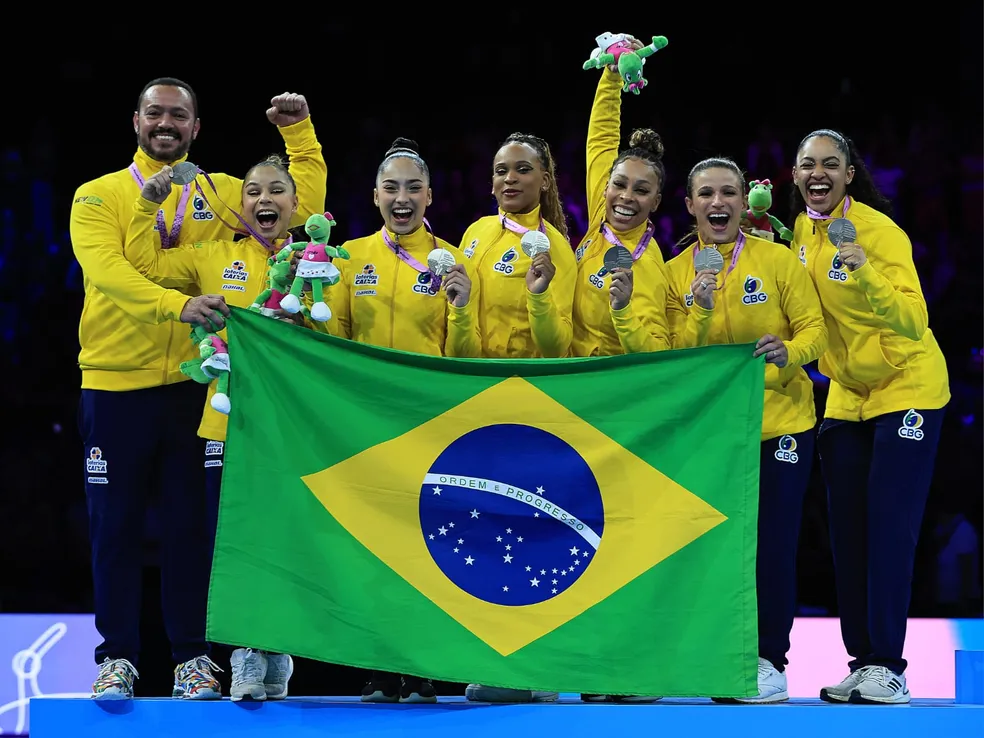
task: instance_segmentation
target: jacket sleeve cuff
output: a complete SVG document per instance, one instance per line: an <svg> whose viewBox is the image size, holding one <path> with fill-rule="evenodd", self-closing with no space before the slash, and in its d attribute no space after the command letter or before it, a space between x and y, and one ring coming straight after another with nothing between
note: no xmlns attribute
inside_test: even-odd
<svg viewBox="0 0 984 738"><path fill-rule="evenodd" d="M552 298L549 287L542 293L536 294L527 290L527 299L529 314L537 316L544 316L548 314L553 307Z"/></svg>
<svg viewBox="0 0 984 738"><path fill-rule="evenodd" d="M160 300L159 306L162 319L161 323L168 320L179 322L184 307L191 298L186 295L174 290L167 290Z"/></svg>

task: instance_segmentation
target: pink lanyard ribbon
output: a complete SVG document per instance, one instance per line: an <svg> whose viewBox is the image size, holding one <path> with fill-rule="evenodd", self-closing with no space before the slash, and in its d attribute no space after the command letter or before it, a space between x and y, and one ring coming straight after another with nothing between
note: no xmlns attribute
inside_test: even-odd
<svg viewBox="0 0 984 738"><path fill-rule="evenodd" d="M655 229L654 225L649 221L647 227L637 246L631 253L633 261L637 261L645 251L653 237ZM601 229L603 235L608 242L615 246L626 248L606 223L603 223Z"/></svg>
<svg viewBox="0 0 984 738"><path fill-rule="evenodd" d="M531 229L525 227L504 215L500 217L502 225L509 230L522 236L531 230ZM546 234L546 230L542 216L537 230L540 232Z"/></svg>
<svg viewBox="0 0 984 738"><path fill-rule="evenodd" d="M833 216L823 214L808 207L806 207L806 212L809 218L813 220L832 220ZM846 217L851 201L849 196L845 195L842 213L842 217Z"/></svg>
<svg viewBox="0 0 984 738"><path fill-rule="evenodd" d="M170 232L167 231L163 208L159 209L157 213L157 228L163 249L169 249L174 247L178 244L178 240L191 190L190 183L183 186L181 195ZM141 189L146 182L134 161L129 168L131 175Z"/></svg>
<svg viewBox="0 0 984 738"><path fill-rule="evenodd" d="M381 230L382 237L387 246L392 249L399 259L410 266L421 274L430 273L431 281L431 287L434 292L439 292L443 279L430 270L429 267L423 264L410 254L396 241L390 238L385 226ZM423 223L425 228L432 238L434 250L439 248L432 230L426 218L424 218Z"/></svg>
<svg viewBox="0 0 984 738"><path fill-rule="evenodd" d="M221 198L210 176L202 168L197 168L198 173L204 177L215 194L219 202L227 209L234 214L246 231L228 223L211 204L196 179L194 183L196 191L200 194L206 205L211 208L216 218L224 225L236 234L245 235L250 235L269 250L274 250L274 245L253 229L236 210L228 206ZM178 206L171 234L165 234L163 210L159 210L157 220L163 248L171 248L177 244L177 237L184 219L184 214L190 192L191 182L183 187L181 199ZM130 166L130 171L137 184L142 188L144 184L144 180L135 162Z"/></svg>
<svg viewBox="0 0 984 738"><path fill-rule="evenodd" d="M736 240L730 265L722 281L722 286L726 278L735 269L739 257L745 245L746 241L745 234L740 230ZM694 246L693 255L695 258L700 250L699 243Z"/></svg>

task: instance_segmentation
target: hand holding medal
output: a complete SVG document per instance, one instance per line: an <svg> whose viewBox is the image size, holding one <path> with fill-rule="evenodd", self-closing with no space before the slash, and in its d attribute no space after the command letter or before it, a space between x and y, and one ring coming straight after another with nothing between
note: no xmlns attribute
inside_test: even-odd
<svg viewBox="0 0 984 738"><path fill-rule="evenodd" d="M712 247L706 247L697 252L694 258L694 267L697 273L691 285L691 293L696 303L705 309L710 310L714 308L713 293L718 287L717 282L717 275L724 266L724 259L718 250Z"/></svg>
<svg viewBox="0 0 984 738"><path fill-rule="evenodd" d="M171 193L172 180L171 175L172 171L171 167L165 165L161 170L152 176L146 179L141 190L141 197L157 204L162 204Z"/></svg>
<svg viewBox="0 0 984 738"><path fill-rule="evenodd" d="M525 254L531 258L531 265L526 275L526 282L529 291L534 294L541 294L545 291L556 272L556 268L553 264L549 254L550 246L549 238L543 233L537 230L531 230L524 234L521 240L521 247Z"/></svg>
<svg viewBox="0 0 984 738"><path fill-rule="evenodd" d="M609 293L611 309L620 311L629 305L633 289L633 275L632 268L634 263L631 252L625 246L617 245L608 249L604 255L603 260L604 265L611 278Z"/></svg>
<svg viewBox="0 0 984 738"><path fill-rule="evenodd" d="M842 263L852 272L866 263L866 255L861 247L855 243L857 236L856 228L851 221L845 218L837 218L830 223L827 232L828 239L838 250L838 255Z"/></svg>
<svg viewBox="0 0 984 738"><path fill-rule="evenodd" d="M470 297L471 281L464 266L457 263L453 253L447 249L440 248L431 250L427 257L427 265L431 272L443 280L443 284L448 301L455 307L461 308L466 306Z"/></svg>

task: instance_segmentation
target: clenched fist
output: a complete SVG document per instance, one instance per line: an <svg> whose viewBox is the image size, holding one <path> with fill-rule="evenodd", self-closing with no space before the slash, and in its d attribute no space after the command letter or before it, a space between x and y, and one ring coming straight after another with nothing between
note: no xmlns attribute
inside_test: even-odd
<svg viewBox="0 0 984 738"><path fill-rule="evenodd" d="M269 121L279 127L286 127L297 123L310 116L310 111L305 96L294 93L285 92L271 99L271 106L266 112Z"/></svg>

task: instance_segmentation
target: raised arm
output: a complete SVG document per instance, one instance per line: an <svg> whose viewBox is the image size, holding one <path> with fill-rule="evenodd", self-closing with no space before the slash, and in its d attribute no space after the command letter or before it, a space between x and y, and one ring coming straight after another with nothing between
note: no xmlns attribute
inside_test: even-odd
<svg viewBox="0 0 984 738"><path fill-rule="evenodd" d="M298 209L291 219L291 227L304 224L309 215L325 212L325 203L327 191L327 167L312 123L308 104L304 96L292 93L284 93L273 98L266 114L271 123L277 126L284 140L289 162L289 171L296 184L298 201ZM242 179L232 178L241 193Z"/></svg>
<svg viewBox="0 0 984 738"><path fill-rule="evenodd" d="M621 79L618 73L606 68L600 77L590 114L586 148L586 192L589 222L593 222L605 205L604 193L607 185L611 168L618 154L620 134Z"/></svg>

